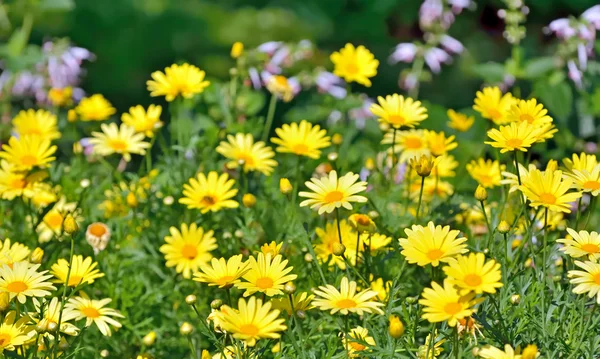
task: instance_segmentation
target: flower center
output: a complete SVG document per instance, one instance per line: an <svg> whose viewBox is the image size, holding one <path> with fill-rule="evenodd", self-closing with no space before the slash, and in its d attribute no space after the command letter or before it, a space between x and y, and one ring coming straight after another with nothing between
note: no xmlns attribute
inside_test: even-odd
<svg viewBox="0 0 600 359"><path fill-rule="evenodd" d="M350 341L349 343L350 347L356 351L362 351L366 349L366 346L356 342Z"/></svg>
<svg viewBox="0 0 600 359"><path fill-rule="evenodd" d="M427 252L427 257L431 260L436 260L441 258L444 254L444 252L439 249L433 249Z"/></svg>
<svg viewBox="0 0 600 359"><path fill-rule="evenodd" d="M357 304L354 300L350 299L343 299L336 302L336 306L343 309L354 308L358 305Z"/></svg>
<svg viewBox="0 0 600 359"><path fill-rule="evenodd" d="M277 75L279 76L275 76L274 81L277 85L283 87L287 87L288 85L288 81L286 77L285 76Z"/></svg>
<svg viewBox="0 0 600 359"><path fill-rule="evenodd" d="M82 282L83 277L78 275L73 275L69 277L68 286L73 287L77 286L78 285Z"/></svg>
<svg viewBox="0 0 600 359"><path fill-rule="evenodd" d="M299 155L306 154L309 150L308 146L304 144L296 144L293 148L294 153Z"/></svg>
<svg viewBox="0 0 600 359"><path fill-rule="evenodd" d="M185 258L186 258L190 260L195 259L198 253L197 247L191 244L186 244L182 247L181 251L181 255Z"/></svg>
<svg viewBox="0 0 600 359"><path fill-rule="evenodd" d="M585 189L596 190L600 189L600 181L588 181L583 184L583 188Z"/></svg>
<svg viewBox="0 0 600 359"><path fill-rule="evenodd" d="M357 217L357 223L362 226L368 226L370 223L370 218L366 216L361 216L363 215Z"/></svg>
<svg viewBox="0 0 600 359"><path fill-rule="evenodd" d="M541 202L545 204L555 204L557 199L553 194L548 193L544 193L539 196L540 202Z"/></svg>
<svg viewBox="0 0 600 359"><path fill-rule="evenodd" d="M247 166L254 166L255 164L255 162L252 156L251 156L247 154L243 153L238 155L238 160L240 160L244 161L246 167Z"/></svg>
<svg viewBox="0 0 600 359"><path fill-rule="evenodd" d="M50 228L55 229L59 229L61 226L63 222L63 218L61 214L57 212L50 212L45 216L44 221Z"/></svg>
<svg viewBox="0 0 600 359"><path fill-rule="evenodd" d="M37 164L38 162L38 160L36 156L30 155L25 155L20 158L22 164L28 166L32 166Z"/></svg>
<svg viewBox="0 0 600 359"><path fill-rule="evenodd" d="M401 125L405 124L406 121L405 121L404 117L398 114L393 114L388 116L388 122L389 122L394 125Z"/></svg>
<svg viewBox="0 0 600 359"><path fill-rule="evenodd" d="M404 140L404 147L408 149L418 149L422 147L422 140L416 137L409 137Z"/></svg>
<svg viewBox="0 0 600 359"><path fill-rule="evenodd" d="M121 152L125 151L128 147L127 143L125 141L118 139L113 139L108 141L108 145L115 151L117 152Z"/></svg>
<svg viewBox="0 0 600 359"><path fill-rule="evenodd" d="M517 138L513 138L506 141L506 145L509 147L516 148L520 147L522 143L522 140Z"/></svg>
<svg viewBox="0 0 600 359"><path fill-rule="evenodd" d="M22 189L26 187L26 181L20 178L15 178L17 179L14 179L10 182L10 186L14 189Z"/></svg>
<svg viewBox="0 0 600 359"><path fill-rule="evenodd" d="M593 280L595 284L600 285L600 273L597 274L593 276Z"/></svg>
<svg viewBox="0 0 600 359"><path fill-rule="evenodd" d="M354 63L350 63L346 65L346 71L351 74L355 74L359 72L359 70L358 66Z"/></svg>
<svg viewBox="0 0 600 359"><path fill-rule="evenodd" d="M259 330L257 326L253 324L244 324L245 325L241 325L239 328L240 333L243 334L250 336L256 336L259 332Z"/></svg>
<svg viewBox="0 0 600 359"><path fill-rule="evenodd" d="M105 225L101 223L94 223L90 225L88 229L89 233L96 237L100 237L107 233L107 231Z"/></svg>
<svg viewBox="0 0 600 359"><path fill-rule="evenodd" d="M486 174L480 174L479 177L479 181L484 187L487 185L491 184L492 180L491 176Z"/></svg>
<svg viewBox="0 0 600 359"><path fill-rule="evenodd" d="M19 293L26 291L28 289L28 285L25 282L21 281L15 281L8 283L7 288L8 292Z"/></svg>
<svg viewBox="0 0 600 359"><path fill-rule="evenodd" d="M274 283L272 279L268 277L262 277L257 279L255 284L258 288L263 289L268 289L272 288Z"/></svg>
<svg viewBox="0 0 600 359"><path fill-rule="evenodd" d="M464 281L467 285L471 287L475 287L479 286L482 282L482 278L479 275L475 274L469 274L464 277Z"/></svg>
<svg viewBox="0 0 600 359"><path fill-rule="evenodd" d="M531 124L535 121L534 117L529 114L521 114L520 116L520 120L522 121L526 121Z"/></svg>
<svg viewBox="0 0 600 359"><path fill-rule="evenodd" d="M215 196L210 195L206 195L204 196L203 196L200 202L201 205L206 206L211 206L215 204L216 203L216 199Z"/></svg>
<svg viewBox="0 0 600 359"><path fill-rule="evenodd" d="M234 280L234 276L232 276L226 275L228 276L224 276L217 279L216 282L219 286L224 286L228 284L233 280Z"/></svg>
<svg viewBox="0 0 600 359"><path fill-rule="evenodd" d="M600 252L600 248L598 245L590 243L587 243L581 246L581 248L582 250L587 252L590 253L596 253Z"/></svg>
<svg viewBox="0 0 600 359"><path fill-rule="evenodd" d="M502 113L496 109L490 109L488 112L490 118L497 120L501 118L502 117Z"/></svg>
<svg viewBox="0 0 600 359"><path fill-rule="evenodd" d="M100 317L101 314L100 313L96 308L91 307L88 307L84 308L80 311L88 318L96 318Z"/></svg>
<svg viewBox="0 0 600 359"><path fill-rule="evenodd" d="M333 203L341 201L344 197L344 194L340 191L335 190L326 194L324 201L327 203Z"/></svg>
<svg viewBox="0 0 600 359"><path fill-rule="evenodd" d="M444 310L447 314L454 315L458 313L462 310L462 306L460 303L454 302L456 303L449 303L444 306Z"/></svg>
<svg viewBox="0 0 600 359"><path fill-rule="evenodd" d="M5 345L10 343L12 339L12 337L7 333L1 333L0 336L0 347L4 347Z"/></svg>

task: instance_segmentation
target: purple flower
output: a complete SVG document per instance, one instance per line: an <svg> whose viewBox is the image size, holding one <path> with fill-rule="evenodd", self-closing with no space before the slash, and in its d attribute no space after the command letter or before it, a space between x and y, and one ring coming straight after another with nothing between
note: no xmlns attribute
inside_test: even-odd
<svg viewBox="0 0 600 359"><path fill-rule="evenodd" d="M46 42L43 46L43 50L46 55L48 60L47 66L50 83L50 87L57 88L62 88L75 85L78 81L82 70L81 65L84 60L90 60L94 57L92 53L83 48L77 47L63 46L50 42Z"/></svg>
<svg viewBox="0 0 600 359"><path fill-rule="evenodd" d="M258 90L259 89L262 87L261 79L259 74L256 68L252 67L248 69L249 73L249 76L252 84L254 88Z"/></svg>
<svg viewBox="0 0 600 359"><path fill-rule="evenodd" d="M578 88L582 88L582 74L581 72L573 60L569 60L567 65L568 67L568 77L575 83Z"/></svg>
<svg viewBox="0 0 600 359"><path fill-rule="evenodd" d="M580 24L579 27L579 34L578 34L580 38L589 42L593 42L595 39L595 32L596 32L593 26L589 25L590 26L586 26L585 24Z"/></svg>
<svg viewBox="0 0 600 359"><path fill-rule="evenodd" d="M392 64L395 64L399 62L404 62L409 63L413 61L416 55L418 48L415 44L411 43L399 43L395 48L388 61Z"/></svg>
<svg viewBox="0 0 600 359"><path fill-rule="evenodd" d="M321 71L317 76L315 82L317 87L320 92L325 92L330 94L330 95L339 99L345 98L347 94L346 89L341 85L344 85L344 81L337 76L329 72L325 71Z"/></svg>
<svg viewBox="0 0 600 359"><path fill-rule="evenodd" d="M400 80L399 86L405 90L409 91L415 88L418 84L418 79L415 73L408 73L404 78Z"/></svg>
<svg viewBox="0 0 600 359"><path fill-rule="evenodd" d="M361 107L355 108L348 111L348 115L351 120L355 121L357 129L364 129L366 124L366 120L374 117L370 109L371 105L375 102L371 99L366 97Z"/></svg>
<svg viewBox="0 0 600 359"><path fill-rule="evenodd" d="M472 4L471 0L447 0L447 3L452 7L452 11L457 14L461 13L463 9L470 7Z"/></svg>
<svg viewBox="0 0 600 359"><path fill-rule="evenodd" d="M422 4L419 10L419 21L421 28L426 28L430 27L439 20L442 16L444 10L443 5L441 0L425 0Z"/></svg>
<svg viewBox="0 0 600 359"><path fill-rule="evenodd" d="M548 29L556 34L556 36L562 39L567 39L571 37L576 35L577 30L571 26L569 19L565 18L561 18L553 21L548 25Z"/></svg>
<svg viewBox="0 0 600 359"><path fill-rule="evenodd" d="M587 61L588 57L587 52L585 45L580 43L577 47L578 60L581 71L582 69L584 72L587 67Z"/></svg>
<svg viewBox="0 0 600 359"><path fill-rule="evenodd" d="M593 142L586 142L584 146L584 148L585 152L590 153L596 153L598 150L598 144L597 144Z"/></svg>
<svg viewBox="0 0 600 359"><path fill-rule="evenodd" d="M298 77L291 77L287 79L288 83L288 84L291 88L294 96L296 96L301 90L301 86L299 80L296 78Z"/></svg>
<svg viewBox="0 0 600 359"><path fill-rule="evenodd" d="M271 41L262 44L257 47L257 50L261 52L265 53L269 55L273 55L278 48L283 45L283 42L277 41Z"/></svg>
<svg viewBox="0 0 600 359"><path fill-rule="evenodd" d="M441 44L448 52L456 54L461 54L464 49L464 47L461 42L450 36L445 34L441 37L440 42Z"/></svg>
<svg viewBox="0 0 600 359"><path fill-rule="evenodd" d="M441 69L441 63L448 63L452 60L449 54L443 50L435 47L426 50L424 58L426 63L431 70L435 73L439 73Z"/></svg>
<svg viewBox="0 0 600 359"><path fill-rule="evenodd" d="M588 9L583 13L582 13L581 17L590 23L594 26L596 30L600 30L600 5L596 5Z"/></svg>
<svg viewBox="0 0 600 359"><path fill-rule="evenodd" d="M288 58L290 54L290 48L286 46L282 46L274 53L271 59L270 63L277 66L281 65Z"/></svg>

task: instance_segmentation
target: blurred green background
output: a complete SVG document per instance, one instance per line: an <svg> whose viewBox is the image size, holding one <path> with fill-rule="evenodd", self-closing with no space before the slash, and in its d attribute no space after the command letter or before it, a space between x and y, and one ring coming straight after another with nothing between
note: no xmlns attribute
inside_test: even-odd
<svg viewBox="0 0 600 359"><path fill-rule="evenodd" d="M296 41L308 38L327 53L341 47L347 42L366 45L382 63L370 89L360 89L373 96L398 91L397 78L404 65L388 65L387 58L396 44L421 38L418 23L419 0L213 0L75 0L71 11L46 15L42 18L36 18L32 41L39 43L51 37L69 37L76 44L91 50L97 57L96 61L86 64L88 71L82 87L89 93L102 93L122 111L135 104L146 104L152 101L144 86L151 73L176 61L186 60L206 70L210 77L225 79L233 62L229 57L230 45L236 41L241 41L249 48L271 40ZM481 86L481 80L468 74L474 64L493 60L499 62L510 56L510 47L502 37L503 23L496 15L498 9L503 8L501 1L476 1L476 10L463 12L450 30L450 34L463 42L468 51L450 66L444 66L442 74L423 86L419 97L445 106L459 108L471 105L475 91ZM544 35L541 29L555 18L577 15L596 4L598 0L531 0L525 2L530 9L527 26L528 35L524 43L526 57L539 56L551 52L555 39ZM70 0L54 0L60 4L69 4ZM327 58L323 56L321 60L327 64Z"/></svg>

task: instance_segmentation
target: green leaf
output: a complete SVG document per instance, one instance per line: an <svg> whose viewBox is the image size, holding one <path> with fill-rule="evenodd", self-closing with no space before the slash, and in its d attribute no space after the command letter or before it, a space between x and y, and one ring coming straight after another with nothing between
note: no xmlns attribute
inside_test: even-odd
<svg viewBox="0 0 600 359"><path fill-rule="evenodd" d="M560 120L564 124L566 124L568 118L572 111L573 99L573 94L571 88L565 80L555 84L550 83L547 81L539 81L534 84L534 93L549 110L552 116Z"/></svg>
<svg viewBox="0 0 600 359"><path fill-rule="evenodd" d="M553 57L538 57L526 62L524 69L522 73L522 77L526 79L536 79L541 77L545 75L557 67L556 59Z"/></svg>
<svg viewBox="0 0 600 359"><path fill-rule="evenodd" d="M481 78L487 82L491 83L495 83L503 81L505 73L505 69L503 64L492 62L487 62L489 63L478 64L472 67L471 72L476 76Z"/></svg>
<svg viewBox="0 0 600 359"><path fill-rule="evenodd" d="M74 0L43 0L40 4L39 6L40 10L45 11L67 11L72 10L75 6Z"/></svg>

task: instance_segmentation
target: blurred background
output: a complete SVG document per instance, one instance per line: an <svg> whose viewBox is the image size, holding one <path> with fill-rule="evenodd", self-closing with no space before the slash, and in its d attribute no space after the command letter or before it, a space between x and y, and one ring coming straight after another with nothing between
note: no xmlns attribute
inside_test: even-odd
<svg viewBox="0 0 600 359"><path fill-rule="evenodd" d="M296 41L308 38L324 51L316 60L330 68L328 54L349 42L366 45L381 62L379 73L366 93L372 96L399 91L398 74L407 64L389 65L386 60L396 44L421 38L418 19L420 0L270 0L107 0L101 1L79 0L45 0L44 4L51 9L35 19L31 42L40 44L45 40L57 37L68 37L77 45L88 49L96 55L96 60L85 65L88 71L81 86L89 93L103 93L121 112L136 104L147 104L152 102L144 85L151 73L177 61L186 60L206 70L209 77L225 79L234 62L229 56L231 44L240 40L248 49L270 40ZM420 97L444 106L458 108L471 106L475 92L481 85L482 79L469 75L469 69L476 64L488 61L504 62L510 55L511 47L502 37L504 23L496 14L504 6L500 1L476 1L476 10L463 12L448 33L462 42L468 50L430 82L423 85ZM554 19L571 15L577 16L586 9L596 4L598 0L528 0L527 36L522 44L526 57L540 56L551 51L556 38L545 35L542 28ZM14 10L7 15L13 24L19 24L23 15ZM58 11L51 11L53 5Z"/></svg>

